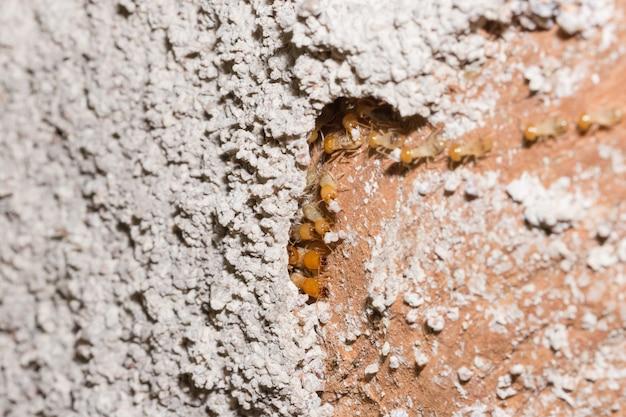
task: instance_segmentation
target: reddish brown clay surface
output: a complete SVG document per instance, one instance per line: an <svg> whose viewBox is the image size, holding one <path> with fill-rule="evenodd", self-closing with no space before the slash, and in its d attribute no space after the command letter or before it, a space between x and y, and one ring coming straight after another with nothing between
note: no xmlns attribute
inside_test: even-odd
<svg viewBox="0 0 626 417"><path fill-rule="evenodd" d="M507 64L535 62L543 54L562 57L564 65L585 59L601 81L594 85L587 76L575 95L546 108L539 97L530 95L519 71L509 83L495 86L500 94L497 115L480 130L458 140L488 135L494 138L494 149L488 157L459 166L455 172L469 177L453 192L445 192L443 184L452 171L444 158L404 170L386 158L362 152L338 158L324 165L340 182L338 201L343 209L336 217L333 228L350 232L355 240L338 245L327 258L324 273L333 317L323 330L327 355L327 381L323 399L335 405L335 416L403 416L499 415L522 416L626 415L626 265L618 256L619 246L626 245L626 173L620 170L619 155L626 155L626 121L610 130L581 135L571 128L565 136L523 148L519 126L558 113L573 122L581 111L615 105L626 106L626 57L612 58L610 50L597 54L587 46L593 42L561 38L554 32L521 35L514 47L509 48ZM562 177L568 178L567 191L591 202L584 207L582 218L575 219L562 233L534 227L524 220L524 207L507 196L506 187L525 173L537 177L546 188ZM382 270L388 275L385 282L400 285L394 303L382 314L371 309L368 290L374 275ZM604 249L618 260L594 271L588 264L590 256ZM442 317L446 323L439 333L425 324L431 315ZM408 293L417 293L422 303L413 310L402 298ZM496 179L475 194L470 188L491 175ZM416 366L415 349L429 358L425 367ZM595 234L602 228L611 230L603 242ZM418 183L430 185L421 195L415 191Z"/></svg>

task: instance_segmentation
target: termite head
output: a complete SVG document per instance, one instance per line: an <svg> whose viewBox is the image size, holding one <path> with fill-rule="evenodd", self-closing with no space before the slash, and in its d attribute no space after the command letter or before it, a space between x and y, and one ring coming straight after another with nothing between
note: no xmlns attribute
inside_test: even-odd
<svg viewBox="0 0 626 417"><path fill-rule="evenodd" d="M527 126L524 131L524 139L529 142L533 142L537 140L539 136L539 130L536 125L530 124L532 125Z"/></svg>
<svg viewBox="0 0 626 417"><path fill-rule="evenodd" d="M296 228L296 236L297 240L304 241L310 241L315 239L315 229L313 224L309 223L303 223Z"/></svg>
<svg viewBox="0 0 626 417"><path fill-rule="evenodd" d="M359 124L358 119L358 115L355 113L349 112L344 115L342 119L342 125L346 131L347 133L351 134L352 130L356 128L358 128Z"/></svg>
<svg viewBox="0 0 626 417"><path fill-rule="evenodd" d="M338 190L337 189L337 183L333 176L328 171L324 171L320 176L319 180L320 188L320 198L327 204L328 204L337 197Z"/></svg>
<svg viewBox="0 0 626 417"><path fill-rule="evenodd" d="M454 143L449 147L448 152L448 156L452 161L456 162L460 162L462 159L464 155L462 153L462 148L461 144L458 143Z"/></svg>
<svg viewBox="0 0 626 417"><path fill-rule="evenodd" d="M411 151L411 149L405 146L402 146L400 153L400 161L404 164L411 164L413 161L413 157Z"/></svg>
<svg viewBox="0 0 626 417"><path fill-rule="evenodd" d="M382 145L379 133L375 132L376 131L372 131L367 134L367 139L368 147L375 149Z"/></svg>
<svg viewBox="0 0 626 417"><path fill-rule="evenodd" d="M291 274L291 279L294 284L303 292L313 298L317 299L323 296L325 292L324 287L320 279L316 278L307 277L300 273L295 272Z"/></svg>
<svg viewBox="0 0 626 417"><path fill-rule="evenodd" d="M320 188L320 196L323 201L328 204L329 202L337 198L337 190L336 188L332 186L327 184L328 185L322 185Z"/></svg>
<svg viewBox="0 0 626 417"><path fill-rule="evenodd" d="M302 259L302 263L304 267L308 270L316 273L320 269L321 265L321 257L320 253L314 250L306 250Z"/></svg>
<svg viewBox="0 0 626 417"><path fill-rule="evenodd" d="M588 131L591 128L592 124L592 119L591 115L587 113L582 113L584 114L581 114L577 121L577 126L579 130L579 131L584 132Z"/></svg>
<svg viewBox="0 0 626 417"><path fill-rule="evenodd" d="M314 221L314 226L315 230L319 235L323 237L324 235L330 231L330 225L328 221L324 218L320 218Z"/></svg>
<svg viewBox="0 0 626 417"><path fill-rule="evenodd" d="M332 132L325 137L323 145L325 153L330 154L334 152L339 148L338 143L338 132Z"/></svg>

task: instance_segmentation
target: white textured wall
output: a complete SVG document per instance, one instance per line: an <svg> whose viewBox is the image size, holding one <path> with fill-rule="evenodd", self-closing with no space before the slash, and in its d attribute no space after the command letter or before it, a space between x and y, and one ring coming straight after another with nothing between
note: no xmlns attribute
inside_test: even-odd
<svg viewBox="0 0 626 417"><path fill-rule="evenodd" d="M515 16L536 16L526 2L489 0L412 2L348 1L262 2L160 1L3 0L0 4L0 308L0 411L6 416L81 416L328 415L332 409L321 406L316 392L323 385L323 352L317 344L315 308L304 307L302 324L291 312L304 301L287 279L284 250L308 158L304 137L320 107L338 97L374 95L384 98L406 115L418 113L446 124L453 135L478 125L494 97L452 103L445 94L448 82L459 82L459 68L478 68L490 58L487 40L476 33L484 18L509 25Z"/></svg>

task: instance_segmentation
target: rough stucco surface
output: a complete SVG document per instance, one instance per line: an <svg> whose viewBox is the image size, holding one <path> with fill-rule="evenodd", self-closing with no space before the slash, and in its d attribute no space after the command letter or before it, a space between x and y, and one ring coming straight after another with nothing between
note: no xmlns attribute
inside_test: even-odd
<svg viewBox="0 0 626 417"><path fill-rule="evenodd" d="M533 15L524 2L480 1L429 2L427 8L406 2L383 7L381 2L307 1L300 5L289 2L117 1L0 1L0 406L3 415L203 416L208 415L329 415L332 408L321 405L317 392L323 388L323 352L317 341L319 307L306 305L287 277L285 248L290 222L298 207L308 155L304 135L312 127L316 111L338 96L376 95L386 99L404 114L419 113L436 121L454 116L463 122L449 125L458 132L471 128L489 106L484 99L474 106L451 103L443 87L461 66L479 66L486 60L486 39L477 35L481 15L508 25L517 15Z"/></svg>

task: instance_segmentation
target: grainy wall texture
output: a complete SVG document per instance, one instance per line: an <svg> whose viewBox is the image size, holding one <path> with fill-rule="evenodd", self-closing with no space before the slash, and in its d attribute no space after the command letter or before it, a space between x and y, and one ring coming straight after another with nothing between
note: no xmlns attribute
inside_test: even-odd
<svg viewBox="0 0 626 417"><path fill-rule="evenodd" d="M309 156L305 136L312 129L317 111L337 97L379 96L404 115L420 114L433 123L444 122L451 137L477 127L492 112L499 93L488 88L453 96L447 85L468 83L459 73L475 72L499 58L496 52L520 31L550 28L558 20L565 31L589 36L598 27L610 27L611 1L540 1L470 0L381 2L376 0L233 1L167 0L150 1L2 0L0 6L0 413L5 416L236 416L241 415L330 416L334 407L321 401L325 378L324 351L318 338L329 307L325 303L309 304L288 279L285 253L290 223L297 211ZM537 90L551 87L540 67L527 71Z"/></svg>

